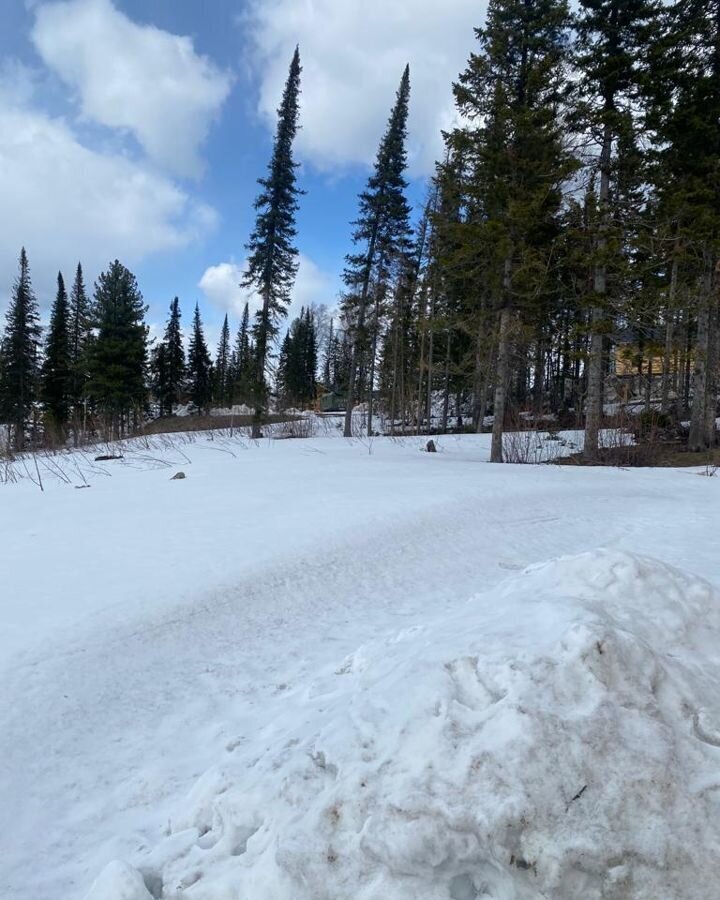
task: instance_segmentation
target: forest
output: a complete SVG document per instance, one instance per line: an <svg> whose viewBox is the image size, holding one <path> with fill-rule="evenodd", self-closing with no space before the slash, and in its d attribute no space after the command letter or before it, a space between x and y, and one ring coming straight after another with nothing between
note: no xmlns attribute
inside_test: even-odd
<svg viewBox="0 0 720 900"><path fill-rule="evenodd" d="M344 413L344 433L393 434L492 429L492 461L503 462L503 432L540 423L584 429L584 458L593 462L600 454L601 430L624 410L639 412L658 427L652 433L679 433L690 451L704 451L716 445L720 262L720 0L581 0L573 10L562 0L490 0L485 23L476 29L474 51L452 87L456 115L421 210L408 202L408 118L412 103L410 67L403 71L370 175L359 199L336 310L311 306L287 323L298 264L296 217L304 193L293 145L302 114L300 49L294 51L280 104L271 158L259 184L242 285L257 297L256 313L247 305L238 324L225 319L213 359L197 304L184 332L179 298L172 299L163 336L150 342L144 300L135 276L116 259L89 290L79 263L68 291L60 273L47 327L42 328L26 249L22 250L0 347L0 415L7 452L138 433L148 421L184 410L203 415L215 408L248 407L255 438L271 410L320 408L325 395Z"/></svg>

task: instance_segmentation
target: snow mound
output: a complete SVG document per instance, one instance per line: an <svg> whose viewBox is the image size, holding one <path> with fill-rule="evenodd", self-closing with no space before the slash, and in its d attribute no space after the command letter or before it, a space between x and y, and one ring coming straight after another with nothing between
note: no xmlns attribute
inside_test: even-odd
<svg viewBox="0 0 720 900"><path fill-rule="evenodd" d="M492 591L473 598L461 612L413 625L377 644L364 646L307 685L286 685L288 716L261 734L241 734L227 745L227 758L201 778L173 820L168 836L152 851L131 861L151 896L171 900L503 900L706 900L720 880L720 844L716 827L720 810L720 597L707 583L653 560L616 552L600 551L532 567ZM119 887L108 877L103 900L135 899L127 869L116 869Z"/></svg>
<svg viewBox="0 0 720 900"><path fill-rule="evenodd" d="M115 900L154 900L149 892L145 881L139 872L127 864L121 861L113 861L105 867L101 874L95 881L87 895L87 900L106 900L111 897Z"/></svg>

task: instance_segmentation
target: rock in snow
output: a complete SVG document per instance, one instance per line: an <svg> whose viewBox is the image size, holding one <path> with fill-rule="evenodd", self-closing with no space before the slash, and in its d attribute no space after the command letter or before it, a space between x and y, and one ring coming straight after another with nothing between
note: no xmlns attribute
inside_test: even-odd
<svg viewBox="0 0 720 900"><path fill-rule="evenodd" d="M228 744L226 758L201 778L173 819L168 836L127 864L111 863L91 890L86 900L321 900L708 900L720 882L720 749L720 597L707 583L652 560L619 552L597 551L532 567L467 603L464 608L364 646L288 696L304 713Z"/></svg>

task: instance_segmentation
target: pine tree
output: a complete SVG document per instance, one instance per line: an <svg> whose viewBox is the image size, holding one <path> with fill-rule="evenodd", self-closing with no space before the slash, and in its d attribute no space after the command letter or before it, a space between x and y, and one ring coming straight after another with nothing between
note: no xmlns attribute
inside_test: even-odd
<svg viewBox="0 0 720 900"><path fill-rule="evenodd" d="M353 234L353 243L362 249L348 256L344 277L347 288L344 305L344 317L352 326L352 352L349 376L344 433L346 437L352 436L352 412L355 402L358 371L365 363L374 373L375 351L379 329L381 308L387 291L391 267L408 248L410 229L409 221L410 211L405 195L407 184L404 175L407 166L406 141L410 88L409 65L403 73L393 109L379 147L372 175L359 199L359 214ZM368 432L372 431L371 415L368 415ZM371 373L369 388L371 400L373 387Z"/></svg>
<svg viewBox="0 0 720 900"><path fill-rule="evenodd" d="M150 355L150 387L153 395L157 401L157 415L162 417L168 414L166 400L168 389L168 349L165 341L161 341L152 348Z"/></svg>
<svg viewBox="0 0 720 900"><path fill-rule="evenodd" d="M258 179L262 189L255 202L258 217L247 247L249 257L241 286L255 288L263 301L253 329L256 347L255 376L255 412L252 429L253 436L258 438L263 411L267 405L266 368L271 342L277 337L279 320L286 316L298 267L298 251L295 245L295 217L301 192L296 185L296 164L293 159L292 147L298 126L300 79L301 70L299 52L296 47L278 114L278 124L267 178Z"/></svg>
<svg viewBox="0 0 720 900"><path fill-rule="evenodd" d="M246 301L244 307L233 350L232 357L230 390L232 403L246 403L251 397L253 393L251 387L253 380L252 356L250 344L249 305Z"/></svg>
<svg viewBox="0 0 720 900"><path fill-rule="evenodd" d="M164 337L164 341L167 348L167 393L165 399L168 416L173 414L173 407L181 402L182 395L184 388L186 372L186 365L181 324L181 314L178 297L175 297L171 303L170 314Z"/></svg>
<svg viewBox="0 0 720 900"><path fill-rule="evenodd" d="M289 405L290 399L290 376L289 369L292 350L292 343L290 329L288 331L281 342L276 372L276 393L279 400L283 405Z"/></svg>
<svg viewBox="0 0 720 900"><path fill-rule="evenodd" d="M309 306L305 312L302 330L302 385L299 398L302 406L310 408L315 400L317 391L318 345L316 315Z"/></svg>
<svg viewBox="0 0 720 900"><path fill-rule="evenodd" d="M57 278L57 291L56 298L51 310L50 321L45 348L45 356L41 371L41 393L46 414L46 426L50 425L59 431L60 435L68 422L72 400L73 377L71 351L70 312L67 295L62 274L59 272Z"/></svg>
<svg viewBox="0 0 720 900"><path fill-rule="evenodd" d="M85 287L82 266L78 263L69 301L69 338L71 377L70 398L71 408L75 419L79 420L85 396L85 389L89 375L88 369L92 339L92 319L89 301ZM77 423L75 429L77 437Z"/></svg>
<svg viewBox="0 0 720 900"><path fill-rule="evenodd" d="M99 277L95 286L94 306L95 326L99 334L93 344L90 360L90 378L87 388L88 395L103 417L110 437L120 436L139 426L146 400L147 337L148 331L144 318L147 310L135 276L116 259Z"/></svg>
<svg viewBox="0 0 720 900"><path fill-rule="evenodd" d="M490 0L485 28L475 30L480 46L454 88L458 110L471 124L452 133L450 147L470 160L469 202L473 225L468 239L479 229L488 248L488 286L498 321L491 459L495 462L503 461L503 434L514 352L519 337L546 298L550 283L547 275L553 242L556 238L563 185L575 167L564 146L559 104L566 68L569 16L565 0Z"/></svg>
<svg viewBox="0 0 720 900"><path fill-rule="evenodd" d="M230 333L227 313L224 320L218 345L214 370L214 400L217 406L226 407L231 404L231 393L232 367L230 345Z"/></svg>
<svg viewBox="0 0 720 900"><path fill-rule="evenodd" d="M190 399L195 408L198 416L208 412L212 397L212 370L211 361L204 334L198 304L196 304L194 313L192 330L189 342L188 355L188 374Z"/></svg>
<svg viewBox="0 0 720 900"><path fill-rule="evenodd" d="M293 321L282 343L277 370L277 392L283 401L294 406L306 407L311 405L315 398L316 392L317 358L317 342L315 318L311 309L303 308L299 317Z"/></svg>
<svg viewBox="0 0 720 900"><path fill-rule="evenodd" d="M152 366L154 377L154 390L159 402L159 415L172 417L174 408L181 400L185 383L186 365L181 326L181 314L178 297L175 297L170 305L170 312L162 342L154 349Z"/></svg>
<svg viewBox="0 0 720 900"><path fill-rule="evenodd" d="M0 413L3 421L11 427L15 450L22 450L25 444L25 428L37 397L38 387L40 326L37 302L32 287L26 250L23 246L19 260L19 274L14 284L10 304L6 314L6 325L1 345L0 360Z"/></svg>
<svg viewBox="0 0 720 900"><path fill-rule="evenodd" d="M604 338L612 323L611 297L613 281L622 265L622 220L619 215L617 183L613 184L619 170L618 155L621 148L631 146L633 123L630 109L637 101L641 79L641 66L648 25L654 13L650 0L580 0L580 10L575 23L578 35L575 65L580 74L577 119L597 140L599 153L597 158L598 182L591 308L584 449L589 458L598 454L598 437L602 413Z"/></svg>
<svg viewBox="0 0 720 900"><path fill-rule="evenodd" d="M717 374L720 336L718 288L720 284L720 108L720 0L679 0L662 9L660 36L655 42L649 89L653 103L650 118L654 132L658 164L655 178L666 215L673 221L673 255L680 265L680 282L689 296L688 335L694 345L688 357L688 369L692 357L692 396L689 444L691 450L706 450L716 443Z"/></svg>

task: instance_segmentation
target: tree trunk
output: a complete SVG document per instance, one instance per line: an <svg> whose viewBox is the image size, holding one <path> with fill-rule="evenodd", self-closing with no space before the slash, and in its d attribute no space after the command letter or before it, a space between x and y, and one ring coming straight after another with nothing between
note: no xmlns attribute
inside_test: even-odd
<svg viewBox="0 0 720 900"><path fill-rule="evenodd" d="M475 357L475 368L473 386L473 429L475 433L480 433L484 422L486 388L485 371L482 350L482 342L481 329L479 328L476 338Z"/></svg>
<svg viewBox="0 0 720 900"><path fill-rule="evenodd" d="M267 352L269 317L269 294L266 290L263 300L262 316L261 321L263 326L258 333L256 369L255 377L256 381L256 391L255 406L251 429L251 439L257 439L261 437L261 426L266 398L265 375Z"/></svg>
<svg viewBox="0 0 720 900"><path fill-rule="evenodd" d="M426 411L426 417L428 425L428 433L430 433L432 424L432 401L433 379L434 345L434 328L433 324L434 320L435 300L434 292L431 296L429 314L429 319L427 374Z"/></svg>
<svg viewBox="0 0 720 900"><path fill-rule="evenodd" d="M349 381L346 402L346 411L344 425L344 434L346 438L352 437L352 414L354 402L355 380L357 374L358 358L360 351L359 342L363 337L367 304L373 265L375 261L375 251L379 227L379 221L375 220L368 247L368 252L359 304L358 321L352 345Z"/></svg>
<svg viewBox="0 0 720 900"><path fill-rule="evenodd" d="M503 437L509 376L512 314L509 305L512 269L512 254L508 253L504 261L503 282L503 294L504 304L501 310L499 327L494 402L494 414L491 444L491 462L503 463Z"/></svg>
<svg viewBox="0 0 720 900"><path fill-rule="evenodd" d="M511 310L506 306L501 312L500 317L494 399L494 415L491 445L491 454L490 461L496 463L503 463L503 437L509 373L510 344L511 334Z"/></svg>
<svg viewBox="0 0 720 900"><path fill-rule="evenodd" d="M545 353L542 336L538 330L536 350L535 354L533 378L533 404L536 421L543 411L544 399L544 383L545 361Z"/></svg>
<svg viewBox="0 0 720 900"><path fill-rule="evenodd" d="M596 300L591 312L591 329L588 365L584 454L591 459L597 457L599 446L599 432L602 418L603 336L601 330L601 324L604 318L604 310ZM607 292L607 270L604 256L607 248L608 209L610 188L610 175L612 144L612 133L610 123L606 122L603 132L603 142L600 157L599 216L600 216L596 246L597 259L594 272L593 287L596 298L604 298Z"/></svg>
<svg viewBox="0 0 720 900"><path fill-rule="evenodd" d="M714 356L711 339L713 330L712 325L713 312L712 308L712 255L707 249L704 254L704 270L701 282L697 321L697 333L695 345L695 352L689 445L690 451L699 451L707 449L710 445L707 425L709 417L707 407L712 399L714 413L714 399L709 396L712 379L711 374Z"/></svg>
<svg viewBox="0 0 720 900"><path fill-rule="evenodd" d="M446 434L448 421L449 407L450 381L450 361L451 339L451 333L448 329L447 335L445 360L443 404L441 426L441 432Z"/></svg>
<svg viewBox="0 0 720 900"><path fill-rule="evenodd" d="M425 344L427 324L426 315L426 306L427 300L426 283L422 289L419 307L419 317L418 326L420 334L420 348L418 368L416 412L416 434L420 436L422 425L424 373L425 365Z"/></svg>
<svg viewBox="0 0 720 900"><path fill-rule="evenodd" d="M378 335L379 327L379 314L380 302L379 295L376 293L375 306L375 317L371 349L370 367L368 393L367 422L367 432L369 438L373 433L372 427L373 413L373 398Z"/></svg>
<svg viewBox="0 0 720 900"><path fill-rule="evenodd" d="M678 274L678 262L675 256L672 263L666 315L665 341L662 366L661 397L661 413L666 414L669 410L670 374L674 337L675 307L675 298Z"/></svg>

